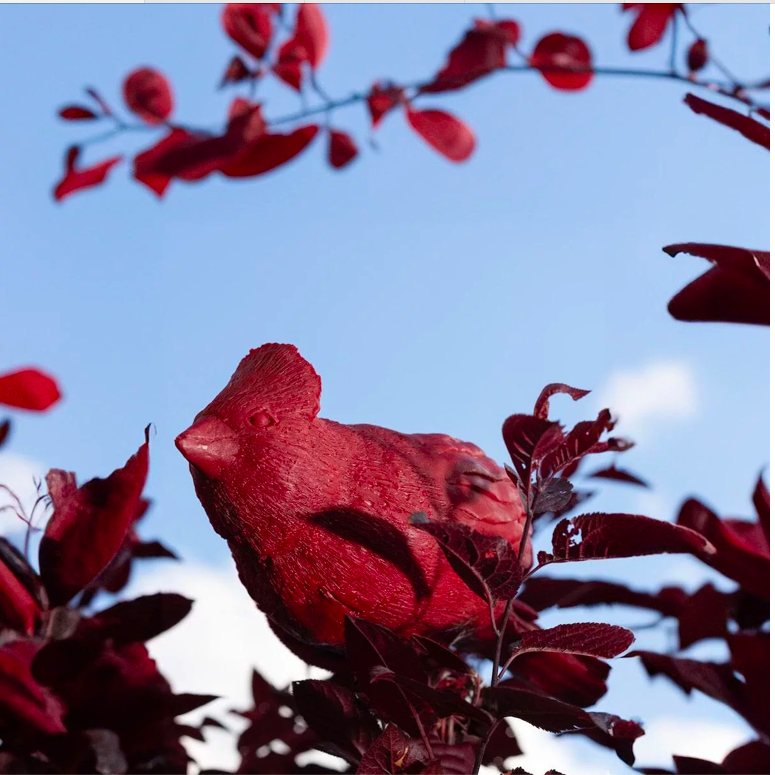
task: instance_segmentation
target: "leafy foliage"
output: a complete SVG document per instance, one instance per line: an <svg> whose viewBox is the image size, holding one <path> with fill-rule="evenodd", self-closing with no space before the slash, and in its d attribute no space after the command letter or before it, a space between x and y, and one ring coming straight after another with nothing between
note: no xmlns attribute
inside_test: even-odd
<svg viewBox="0 0 775 775"><path fill-rule="evenodd" d="M279 690L256 672L252 678L252 707L239 713L249 724L236 740L240 773L335 772L323 765L297 763L300 755L320 750L341 758L354 773L471 773L493 763L503 772L522 749L505 719L518 718L551 733L583 735L634 766L634 742L646 732L638 722L588 708L605 695L609 664L635 642L632 631L602 622L578 622L542 629L538 613L552 608L622 605L649 610L677 624L677 652L629 651L651 676L664 676L687 694L696 690L729 707L750 725L755 738L717 762L675 756L675 773L749 773L769 771L769 491L760 474L752 495L756 519L721 518L696 498L685 501L674 524L636 514L594 512L566 517L593 493L575 489L573 477L588 455L625 452L633 443L610 435L616 425L608 408L568 430L549 418L551 397L562 393L578 401L589 392L553 382L542 389L531 414L513 414L503 424L503 437L514 467L507 469L527 518L518 543L462 521L436 522L420 512L407 517L409 524L487 606L492 631L462 625L435 638L391 630L365 616L345 619L343 648L331 649L332 675ZM136 528L150 505L143 494L149 466L148 429L144 442L122 468L78 487L74 474L55 469L45 478L52 512L41 541L37 568L12 542L0 538L0 772L93 773L185 773L191 764L182 739L204 739L204 731L221 723L207 718L196 728L177 718L215 698L174 692L149 655L146 643L186 618L193 601L164 592L95 608L94 601L125 588L136 560L176 556L160 542L141 540ZM265 120L262 106L243 96L233 100L221 134L173 124L174 98L168 78L152 68L135 69L123 82L124 102L148 130L165 134L134 158L134 178L161 197L173 180L196 181L218 172L227 177L254 177L288 163L311 144L321 128L307 118L357 101L367 108L373 130L399 106L410 128L445 158L459 163L471 157L476 143L470 127L447 111L415 106L416 98L454 92L498 71L534 71L558 91L581 91L607 70L595 67L586 41L559 31L543 35L527 57L517 49L523 31L514 19L474 20L431 80L410 86L379 79L369 91L337 102L325 97L316 79L330 44L328 25L317 3L298 4L291 28L282 4L226 4L220 17L224 31L240 50L227 65L220 86L254 86L270 74L299 93L311 89L324 101L287 120ZM667 246L664 251L704 257L713 267L674 296L667 309L678 319L769 325L769 252L692 242ZM655 554L688 552L738 585L726 592L709 583L694 591L669 586L652 593L607 581L551 578L543 570L553 563ZM743 85L699 81L696 73L713 62L708 41L698 35L686 54L686 76L672 67L664 76L707 87L750 109L748 115L688 94L688 107L769 149L768 111L754 104ZM330 514L318 515L330 534L361 546L381 546L374 554L415 580L414 555L388 530L347 512L345 527ZM632 52L651 48L684 24L695 33L684 4L623 4L633 20L626 41ZM0 404L15 409L44 412L62 398L56 379L34 367L0 375ZM66 151L65 174L54 190L56 200L103 182L121 156L79 168L80 146ZM130 127L93 88L86 91L94 106L66 105L58 114L65 121L113 123L116 134ZM358 147L348 131L326 127L329 165L342 170L358 156ZM468 462L459 488L497 495L500 480ZM729 658L716 663L689 658L680 652L708 638L725 643ZM532 557L530 527L549 516L557 520L549 550ZM611 462L587 477L646 487L644 479ZM482 657L493 664L489 683L473 666ZM14 509L32 532L36 527L17 501ZM11 422L0 422L0 446L8 441ZM275 129L281 123L300 124L286 133Z"/></svg>

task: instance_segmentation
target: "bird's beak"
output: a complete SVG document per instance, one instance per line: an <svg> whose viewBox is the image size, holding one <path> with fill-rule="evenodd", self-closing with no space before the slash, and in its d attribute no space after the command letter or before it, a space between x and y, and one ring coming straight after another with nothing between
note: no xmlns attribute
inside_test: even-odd
<svg viewBox="0 0 775 775"><path fill-rule="evenodd" d="M227 425L215 417L207 416L196 422L176 438L175 443L177 447L189 463L209 477L216 477L235 460L239 452L239 442L236 433Z"/></svg>

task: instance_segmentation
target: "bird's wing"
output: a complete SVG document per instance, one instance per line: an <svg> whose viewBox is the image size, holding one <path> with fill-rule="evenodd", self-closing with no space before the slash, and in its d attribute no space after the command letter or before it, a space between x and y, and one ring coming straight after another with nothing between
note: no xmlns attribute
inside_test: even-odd
<svg viewBox="0 0 775 775"><path fill-rule="evenodd" d="M451 507L447 514L447 518L467 524L480 532L500 535L518 547L525 519L525 514L518 491L503 468L487 457L478 446L440 434L417 434L412 437L419 449L429 460L428 466L443 482L446 498Z"/></svg>

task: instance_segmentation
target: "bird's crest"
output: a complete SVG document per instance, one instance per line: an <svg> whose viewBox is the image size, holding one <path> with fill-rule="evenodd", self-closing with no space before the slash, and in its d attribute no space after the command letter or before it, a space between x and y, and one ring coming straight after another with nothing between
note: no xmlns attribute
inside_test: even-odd
<svg viewBox="0 0 775 775"><path fill-rule="evenodd" d="M288 409L308 415L310 419L315 419L320 407L321 380L311 364L302 357L295 346L287 344L267 343L251 351L240 363L229 383L228 390L250 395L259 393L267 399L271 406Z"/></svg>

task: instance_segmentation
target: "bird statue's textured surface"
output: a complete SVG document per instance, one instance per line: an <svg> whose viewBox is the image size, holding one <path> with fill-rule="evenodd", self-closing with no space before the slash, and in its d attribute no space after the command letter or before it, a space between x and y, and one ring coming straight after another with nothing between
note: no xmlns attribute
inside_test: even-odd
<svg viewBox="0 0 775 775"><path fill-rule="evenodd" d="M307 646L340 648L344 641L344 616L353 615L387 627L403 635L423 634L448 640L461 632L475 633L489 628L488 608L455 574L432 537L407 523L412 512L424 511L432 520L462 522L481 532L498 534L518 548L525 519L518 492L504 471L475 446L440 434L405 434L370 425L344 425L318 417L321 381L314 369L292 345L265 344L245 357L224 389L175 441L189 462L198 496L216 531L228 541L243 584L284 640Z"/></svg>

